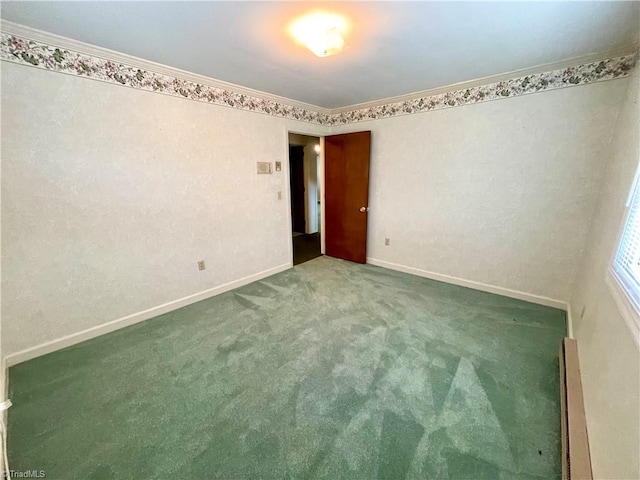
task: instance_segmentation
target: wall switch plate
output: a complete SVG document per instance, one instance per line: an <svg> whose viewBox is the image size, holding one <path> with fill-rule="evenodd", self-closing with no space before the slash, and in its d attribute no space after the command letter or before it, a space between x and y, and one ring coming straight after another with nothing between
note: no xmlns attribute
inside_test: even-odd
<svg viewBox="0 0 640 480"><path fill-rule="evenodd" d="M205 269L206 268L205 261L203 260L197 262L198 266L198 269L201 271Z"/></svg>
<svg viewBox="0 0 640 480"><path fill-rule="evenodd" d="M257 162L257 173L260 174L272 174L272 166L271 162Z"/></svg>
<svg viewBox="0 0 640 480"><path fill-rule="evenodd" d="M390 240L389 238L385 238L385 246L390 246Z"/></svg>
<svg viewBox="0 0 640 480"><path fill-rule="evenodd" d="M282 193L283 192L279 191L278 190L277 195L278 200L281 200L282 198Z"/></svg>
<svg viewBox="0 0 640 480"><path fill-rule="evenodd" d="M276 172L280 172L281 170L281 161L276 161L275 164L275 170Z"/></svg>

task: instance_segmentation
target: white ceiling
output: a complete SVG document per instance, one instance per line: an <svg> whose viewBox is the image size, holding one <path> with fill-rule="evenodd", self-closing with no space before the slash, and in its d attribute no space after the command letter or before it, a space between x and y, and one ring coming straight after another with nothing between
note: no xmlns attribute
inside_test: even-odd
<svg viewBox="0 0 640 480"><path fill-rule="evenodd" d="M2 1L1 14L3 19L192 72L319 106L335 108L448 85L511 71L619 49L631 51L637 41L640 4L635 2L473 2L115 2L22 2ZM292 19L318 7L328 11L343 13L352 23L347 50L333 57L319 58L288 38L287 27Z"/></svg>

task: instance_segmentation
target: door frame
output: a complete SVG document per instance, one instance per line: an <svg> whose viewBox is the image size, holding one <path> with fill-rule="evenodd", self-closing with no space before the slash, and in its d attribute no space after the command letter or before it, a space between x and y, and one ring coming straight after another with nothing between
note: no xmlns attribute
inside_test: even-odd
<svg viewBox="0 0 640 480"><path fill-rule="evenodd" d="M284 126L284 157L282 173L284 173L284 184L283 189L286 194L282 200L286 200L287 218L288 230L285 232L287 241L290 267L293 267L293 245L290 226L292 217L291 202L291 176L289 158L289 133L320 138L320 152L318 156L318 184L321 190L320 227L321 253L325 255L325 196L324 173L324 148L325 136L329 134L321 129L321 125L317 130L310 125L311 128L295 129Z"/></svg>

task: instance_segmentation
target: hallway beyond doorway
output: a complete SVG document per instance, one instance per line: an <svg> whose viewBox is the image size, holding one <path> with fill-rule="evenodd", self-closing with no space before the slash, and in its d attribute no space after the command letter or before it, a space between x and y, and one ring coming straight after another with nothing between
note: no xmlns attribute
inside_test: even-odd
<svg viewBox="0 0 640 480"><path fill-rule="evenodd" d="M293 264L297 265L318 257L321 256L321 244L320 233L308 234L300 234L294 233L293 240Z"/></svg>
<svg viewBox="0 0 640 480"><path fill-rule="evenodd" d="M298 265L322 255L322 217L321 213L322 207L322 180L320 152L320 144L321 140L319 137L289 132L288 136L289 146L289 173L293 254L293 264Z"/></svg>

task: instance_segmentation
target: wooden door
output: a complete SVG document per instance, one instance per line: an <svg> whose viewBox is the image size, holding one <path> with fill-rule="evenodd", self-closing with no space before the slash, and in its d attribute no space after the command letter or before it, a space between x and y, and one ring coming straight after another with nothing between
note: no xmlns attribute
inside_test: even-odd
<svg viewBox="0 0 640 480"><path fill-rule="evenodd" d="M304 182L304 148L301 146L289 146L290 177L291 197L292 231L294 232L305 233L305 208L304 195L305 191Z"/></svg>
<svg viewBox="0 0 640 480"><path fill-rule="evenodd" d="M325 254L359 263L366 263L366 257L370 147L371 131L366 131L325 137Z"/></svg>

